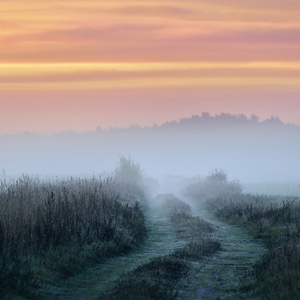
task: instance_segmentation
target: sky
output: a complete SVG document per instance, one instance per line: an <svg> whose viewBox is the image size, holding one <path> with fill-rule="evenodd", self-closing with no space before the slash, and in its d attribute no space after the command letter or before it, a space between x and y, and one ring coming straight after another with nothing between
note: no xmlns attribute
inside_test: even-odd
<svg viewBox="0 0 300 300"><path fill-rule="evenodd" d="M50 1L34 0L0 0L0 134L11 134L25 132L52 133L64 130L83 131L93 130L98 126L105 128L135 125L148 126L207 112L214 114L224 113L256 115L263 119L278 115L283 122L300 124L300 0L183 0L135 0L129 1L107 0L54 0Z"/></svg>

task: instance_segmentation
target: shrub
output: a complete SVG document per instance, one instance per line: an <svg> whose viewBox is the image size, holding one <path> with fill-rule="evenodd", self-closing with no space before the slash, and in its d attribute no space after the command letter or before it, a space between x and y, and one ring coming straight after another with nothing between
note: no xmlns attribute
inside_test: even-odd
<svg viewBox="0 0 300 300"><path fill-rule="evenodd" d="M138 163L136 163L129 157L127 158L121 155L118 165L116 169L116 181L118 185L118 192L120 195L120 200L133 205L137 201L142 202L143 199L145 199L145 193L142 180L143 180L143 173Z"/></svg>
<svg viewBox="0 0 300 300"><path fill-rule="evenodd" d="M196 183L191 184L182 192L188 197L194 199L198 201L204 201L210 199L214 199L218 197L225 197L225 196L229 198L235 195L240 195L242 191L242 187L238 182L234 181L228 181L227 176L224 170L216 170L218 169L212 171L205 179Z"/></svg>

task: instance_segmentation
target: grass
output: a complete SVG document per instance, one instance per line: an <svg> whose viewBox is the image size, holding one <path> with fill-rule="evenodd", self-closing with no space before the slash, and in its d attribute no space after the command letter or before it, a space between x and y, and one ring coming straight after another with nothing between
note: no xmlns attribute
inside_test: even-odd
<svg viewBox="0 0 300 300"><path fill-rule="evenodd" d="M190 206L172 195L160 195L157 200L163 201L162 208L165 213L170 219L179 239L186 240L186 246L165 256L153 259L148 263L142 265L130 272L125 273L118 281L114 288L107 293L100 296L98 299L177 299L179 291L185 288L181 284L182 279L186 278L193 267L192 262L200 262L205 257L212 255L221 249L221 245L218 241L208 238L206 234L213 232L213 228L206 222L197 217L192 217Z"/></svg>
<svg viewBox="0 0 300 300"><path fill-rule="evenodd" d="M117 284L109 294L100 296L99 299L167 299L165 300L176 299L177 295L176 286L181 278L187 275L190 267L187 263L182 260L168 256L164 257L161 257L154 259L148 263L141 266L132 271L125 274L119 279Z"/></svg>
<svg viewBox="0 0 300 300"><path fill-rule="evenodd" d="M300 199L295 197L270 196L243 194L241 188L237 182L228 182L226 174L222 171L213 172L213 173L202 181L186 188L185 193L196 201L204 201L209 209L220 219L247 229L256 238L262 240L267 247L268 251L258 263L254 267L252 274L255 283L243 287L244 291L258 290L256 297L266 299L300 299Z"/></svg>
<svg viewBox="0 0 300 300"><path fill-rule="evenodd" d="M259 263L255 265L253 272L259 290L259 294L262 298L269 299L300 299L300 241L300 202L298 198L282 197L273 197L246 195L238 195L235 197L221 197L208 201L208 205L214 212L216 216L224 220L248 229L257 239L261 239L266 245L268 252ZM250 286L248 289L254 288Z"/></svg>
<svg viewBox="0 0 300 300"><path fill-rule="evenodd" d="M90 179L68 179L52 181L44 181L34 178L24 176L10 182L1 182L0 199L0 297L8 296L38 297L38 288L45 285L52 285L104 260L109 257L126 253L143 243L147 235L146 220L140 202L130 203L122 198L118 192L118 183L113 179L94 178Z"/></svg>

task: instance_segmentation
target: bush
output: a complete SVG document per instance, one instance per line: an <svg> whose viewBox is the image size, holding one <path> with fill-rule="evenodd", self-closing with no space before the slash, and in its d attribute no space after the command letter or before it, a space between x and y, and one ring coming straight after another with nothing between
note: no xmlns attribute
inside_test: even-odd
<svg viewBox="0 0 300 300"><path fill-rule="evenodd" d="M133 204L137 201L142 202L143 199L145 199L145 193L142 181L143 179L143 173L139 165L133 161L130 157L127 158L121 155L118 165L116 169L116 181L118 185L118 192L120 195L120 200L129 204Z"/></svg>
<svg viewBox="0 0 300 300"><path fill-rule="evenodd" d="M236 195L240 195L242 191L242 187L238 182L232 181L228 181L227 176L224 170L216 170L218 169L212 171L205 179L196 183L191 184L183 191L184 195L195 200L200 201L204 201L210 199L214 199L218 197L227 197L229 198Z"/></svg>

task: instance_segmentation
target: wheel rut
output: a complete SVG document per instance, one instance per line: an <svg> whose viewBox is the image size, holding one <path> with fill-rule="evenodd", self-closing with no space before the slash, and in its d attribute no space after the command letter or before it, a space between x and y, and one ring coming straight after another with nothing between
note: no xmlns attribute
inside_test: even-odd
<svg viewBox="0 0 300 300"><path fill-rule="evenodd" d="M192 274L186 279L185 288L185 292L181 292L180 299L194 299L254 299L254 294L250 292L241 294L240 289L246 279L246 276L251 270L254 265L267 250L260 241L256 240L246 231L238 227L218 220L206 209L204 204L200 204L194 207L194 213L201 218L212 224L217 229L211 236L221 242L222 250L213 256L206 259L196 264Z"/></svg>
<svg viewBox="0 0 300 300"><path fill-rule="evenodd" d="M183 246L185 242L178 239L170 220L163 213L159 207L153 206L148 213L150 231L146 243L138 249L128 254L121 256L112 258L94 268L91 268L81 274L71 278L65 282L56 294L55 298L60 300L67 299L81 300L86 299L97 299L101 293L111 289L115 284L118 279L123 273L128 272L156 257L167 255Z"/></svg>
<svg viewBox="0 0 300 300"><path fill-rule="evenodd" d="M196 205L192 205L193 210L193 214L208 222L214 226L216 230L209 236L220 241L223 249L217 253L198 262L193 262L193 267L188 277L183 279L180 285L183 288L179 291L178 299L186 299L190 300L203 299L255 299L253 294L240 294L240 288L245 280L246 276L251 270L253 266L266 251L265 247L244 230L236 226L217 220L212 213L207 210L204 204L200 203ZM167 255L184 246L186 243L178 238L170 221L162 212L159 207L152 207L148 214L150 229L149 236L145 244L140 248L126 255L109 259L95 268L92 268L75 277L71 278L60 287L55 294L54 299L72 299L76 300L93 299L97 299L99 295L112 288L120 276L124 273L132 270L139 266L148 262L155 257Z"/></svg>

